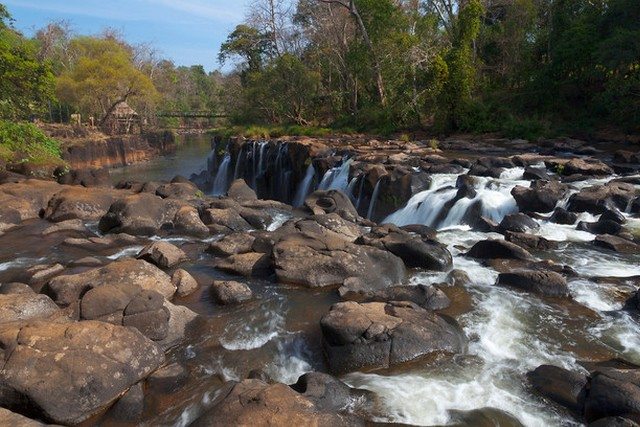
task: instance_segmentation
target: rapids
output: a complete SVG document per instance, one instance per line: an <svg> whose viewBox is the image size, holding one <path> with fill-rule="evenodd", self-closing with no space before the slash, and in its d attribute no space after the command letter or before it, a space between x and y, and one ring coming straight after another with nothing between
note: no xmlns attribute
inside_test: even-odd
<svg viewBox="0 0 640 427"><path fill-rule="evenodd" d="M558 249L533 253L538 259L549 259L573 267L581 276L568 282L576 304L568 308L540 297L494 286L498 272L462 256L474 243L487 238L502 238L500 234L472 231L466 220L472 209L497 222L519 209L510 191L516 186L529 186L521 168L511 168L497 178L478 177L474 182L475 196L449 204L456 196L458 174L433 174L430 187L415 194L405 205L382 221L398 225L423 224L439 229L438 239L451 251L455 268L465 271L472 279L467 288L471 301L464 307L454 307L454 312L470 341L467 355L429 367L414 364L407 368L373 373L352 373L341 378L350 385L373 391L380 397L384 408L371 416L379 421L424 425L447 424L452 411L491 407L503 410L527 426L578 425L569 414L546 403L532 394L521 380L527 372L546 362L580 371L580 360L622 357L633 363L640 363L640 324L628 314L620 312L625 296L634 289L628 278L639 275L640 254L623 255L599 251L589 244L596 236L569 225L553 224L543 215L536 219L540 226L534 233L560 243ZM204 285L198 293L177 301L206 317L189 335L187 343L169 353L168 359L188 366L188 385L174 394L150 387L151 403L144 412L149 425L187 426L215 401L215 391L225 380L244 379L251 369L261 369L277 382L294 383L301 374L315 370L326 371L320 344L319 319L339 297L331 292L294 289L251 279L248 284L257 296L256 302L233 308L215 307ZM312 162L291 192L287 190L293 179L285 142L274 147L264 142L248 144L234 164L228 150L217 163L215 153L201 165L211 177L210 195L224 195L233 178L243 177L253 189L299 207L314 189L336 189L347 193L358 207L363 202L363 178L350 175L351 159L345 158L321 176ZM7 231L0 252L0 282L17 281L26 265L74 261L80 252L61 244L65 238L75 236L71 231L40 239L38 232L45 224L36 219L18 231ZM215 269L213 257L203 252L212 239L173 239L194 260L184 267L202 284L231 277ZM132 245L96 251L92 256L113 260L134 254L143 246ZM409 284L443 283L446 274L413 270ZM572 185L572 194L584 187L607 182L610 178L586 180ZM377 199L378 184L365 211L371 216ZM268 229L275 230L290 218L281 214ZM579 220L597 221L597 216L582 214ZM275 176L269 165L275 165Z"/></svg>

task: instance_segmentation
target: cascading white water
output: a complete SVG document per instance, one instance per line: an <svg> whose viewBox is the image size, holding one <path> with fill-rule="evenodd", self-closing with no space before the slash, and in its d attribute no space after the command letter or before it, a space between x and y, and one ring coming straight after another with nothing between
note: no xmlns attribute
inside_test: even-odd
<svg viewBox="0 0 640 427"><path fill-rule="evenodd" d="M474 177L474 188L477 194L472 198L460 198L453 206L449 206L458 193L456 186L458 175L454 174L439 174L432 177L432 183L429 190L424 191L413 196L405 207L387 217L384 222L392 223L398 225L422 224L442 229L454 226L461 225L468 211L476 205L480 204L480 215L497 222L501 221L506 215L517 212L518 208L515 200L511 195L512 189L517 185L523 185L528 186L530 182L518 180L522 177L522 168L514 168L504 172L500 179L480 177ZM448 208L445 218L441 219L444 208Z"/></svg>
<svg viewBox="0 0 640 427"><path fill-rule="evenodd" d="M367 219L371 220L373 215L375 211L376 204L378 199L381 185L381 179L379 179L376 184L371 198L370 204L367 215Z"/></svg>
<svg viewBox="0 0 640 427"><path fill-rule="evenodd" d="M318 188L320 190L340 190L346 193L349 183L349 178L350 166L353 160L349 159L344 161L341 165L333 168L326 172Z"/></svg>
<svg viewBox="0 0 640 427"><path fill-rule="evenodd" d="M227 192L229 185L229 170L231 162L231 155L227 152L224 157L217 172L214 182L213 186L212 195L217 196L223 195Z"/></svg>
<svg viewBox="0 0 640 427"><path fill-rule="evenodd" d="M302 206L306 197L310 193L313 182L316 172L312 162L307 169L305 176L299 186L293 201L293 206L296 207Z"/></svg>

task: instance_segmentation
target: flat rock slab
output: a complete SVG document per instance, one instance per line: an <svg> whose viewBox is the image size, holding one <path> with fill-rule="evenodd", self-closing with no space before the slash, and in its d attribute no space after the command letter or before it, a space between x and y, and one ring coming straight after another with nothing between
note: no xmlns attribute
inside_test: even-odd
<svg viewBox="0 0 640 427"><path fill-rule="evenodd" d="M0 326L0 344L3 349L13 349L4 352L0 361L0 405L38 416L50 421L63 424L76 424L85 420L111 403L130 387L146 377L164 362L164 355L161 348L134 329L93 321L66 323L36 322Z"/></svg>
<svg viewBox="0 0 640 427"><path fill-rule="evenodd" d="M6 323L16 321L21 321L35 319L43 319L57 314L61 311L56 304L47 295L37 294L20 293L16 294L0 295L0 323Z"/></svg>

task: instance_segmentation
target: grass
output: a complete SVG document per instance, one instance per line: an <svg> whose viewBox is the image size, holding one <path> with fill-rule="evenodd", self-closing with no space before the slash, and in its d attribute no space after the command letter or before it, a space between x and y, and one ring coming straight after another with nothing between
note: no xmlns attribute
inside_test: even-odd
<svg viewBox="0 0 640 427"><path fill-rule="evenodd" d="M333 134L349 134L356 133L349 129L334 129L323 127L292 125L269 126L261 125L237 125L217 128L209 131L209 134L221 137L225 139L235 136L239 136L251 139L264 139L277 138L289 136L326 137Z"/></svg>
<svg viewBox="0 0 640 427"><path fill-rule="evenodd" d="M35 165L64 165L61 155L61 146L60 142L47 136L41 129L30 123L16 123L3 120L0 120L0 160L7 163L29 163Z"/></svg>

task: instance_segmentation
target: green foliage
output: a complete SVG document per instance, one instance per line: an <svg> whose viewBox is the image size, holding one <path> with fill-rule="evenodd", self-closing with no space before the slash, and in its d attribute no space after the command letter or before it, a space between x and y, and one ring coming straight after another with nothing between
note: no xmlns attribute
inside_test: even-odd
<svg viewBox="0 0 640 427"><path fill-rule="evenodd" d="M49 64L38 61L36 45L33 41L28 40L8 26L12 19L4 6L0 5L0 118L13 119L25 119L42 112L53 97L53 76Z"/></svg>
<svg viewBox="0 0 640 427"><path fill-rule="evenodd" d="M263 34L257 29L248 25L238 25L222 45L218 57L219 61L224 64L229 58L238 57L243 61L244 72L256 72L262 69L265 55L270 52L272 48L269 37Z"/></svg>
<svg viewBox="0 0 640 427"><path fill-rule="evenodd" d="M47 137L39 128L32 124L28 123L17 123L0 120L0 159L6 162L28 162L38 164L61 164L61 150L60 143L54 139Z"/></svg>
<svg viewBox="0 0 640 427"><path fill-rule="evenodd" d="M150 78L140 70L136 68L130 51L116 40L107 38L79 37L71 41L71 48L76 54L76 59L68 70L57 78L57 92L60 100L76 106L85 116L93 115L100 120L104 119L116 104L122 101L147 101L157 97L157 92Z"/></svg>

